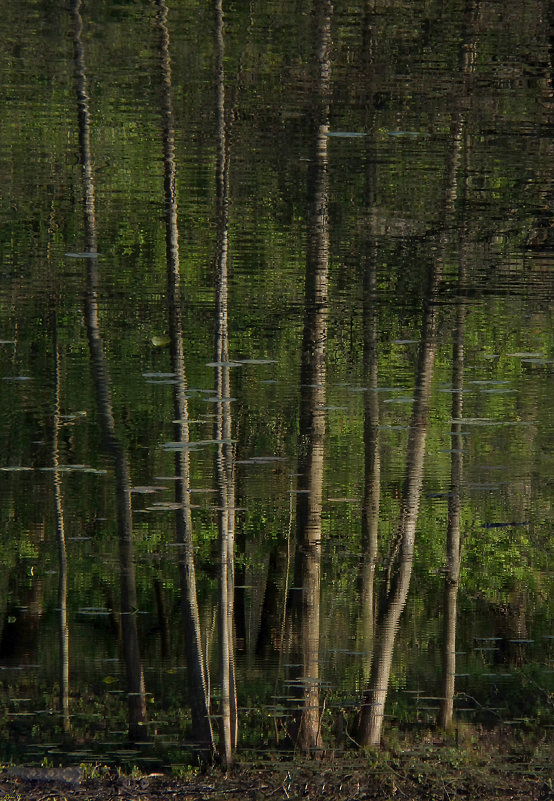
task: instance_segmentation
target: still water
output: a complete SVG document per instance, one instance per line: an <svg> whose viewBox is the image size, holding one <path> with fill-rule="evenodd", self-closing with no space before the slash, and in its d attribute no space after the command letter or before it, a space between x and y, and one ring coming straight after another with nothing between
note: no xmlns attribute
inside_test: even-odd
<svg viewBox="0 0 554 801"><path fill-rule="evenodd" d="M0 131L2 281L0 290L1 582L0 696L2 757L28 762L117 760L183 762L195 749L231 762L236 749L294 746L299 751L378 743L397 727L476 725L551 729L554 641L552 587L553 364L553 18L547 0L517 2L314 2L311 8L290 2L69 2L23 0L6 8L0 26L3 121Z"/></svg>

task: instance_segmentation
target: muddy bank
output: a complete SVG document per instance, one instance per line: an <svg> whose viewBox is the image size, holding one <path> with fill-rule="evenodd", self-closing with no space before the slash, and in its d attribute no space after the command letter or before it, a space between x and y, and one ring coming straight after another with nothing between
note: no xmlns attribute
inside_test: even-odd
<svg viewBox="0 0 554 801"><path fill-rule="evenodd" d="M103 801L120 798L148 801L167 801L200 799L204 801L253 801L301 799L308 801L345 801L349 799L376 801L403 799L422 801L462 799L473 801L487 801L491 799L520 799L527 801L554 801L553 742L546 737L526 743L483 737L462 747L429 741L412 744L410 748L398 748L356 756L327 754L322 760L273 760L268 756L256 762L241 762L227 775L216 768L198 775L183 768L181 776L157 773L138 775L134 772L130 775L98 765L60 769L17 766L4 768L0 778L0 797L10 801L62 801Z"/></svg>

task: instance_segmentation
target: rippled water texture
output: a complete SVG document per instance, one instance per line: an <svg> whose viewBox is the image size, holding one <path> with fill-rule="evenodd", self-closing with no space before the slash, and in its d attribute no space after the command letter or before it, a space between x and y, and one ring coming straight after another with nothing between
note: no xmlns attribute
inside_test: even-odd
<svg viewBox="0 0 554 801"><path fill-rule="evenodd" d="M0 22L2 121L0 128L0 439L0 692L2 757L31 764L104 760L184 763L195 752L231 763L236 751L276 747L305 751L376 744L394 727L508 726L552 730L554 628L552 624L553 328L553 130L554 18L548 1L482 2L287 2L53 2L8 3Z"/></svg>

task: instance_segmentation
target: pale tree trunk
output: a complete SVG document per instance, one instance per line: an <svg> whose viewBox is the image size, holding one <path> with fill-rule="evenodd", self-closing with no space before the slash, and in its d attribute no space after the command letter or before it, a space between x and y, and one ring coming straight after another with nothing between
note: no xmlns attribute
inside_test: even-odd
<svg viewBox="0 0 554 801"><path fill-rule="evenodd" d="M98 314L98 265L94 183L90 139L90 121L84 50L82 38L81 0L71 0L71 14L73 29L74 61L78 111L80 156L82 176L85 245L87 250L87 290L85 300L85 316L100 425L106 450L114 464L120 572L120 597L122 637L127 680L129 724L129 735L132 740L139 739L143 734L143 725L146 719L145 688L140 654L137 625L137 603L132 531L132 516L129 469L125 453L116 435L112 406L110 379L100 332Z"/></svg>
<svg viewBox="0 0 554 801"><path fill-rule="evenodd" d="M300 380L301 386L298 455L298 477L296 520L296 542L294 576L295 589L291 591L291 602L298 641L301 670L298 683L302 697L295 724L296 748L305 753L322 747L319 690L320 585L321 581L321 522L324 467L326 375L326 356L328 312L329 233L328 228L328 152L331 27L332 5L326 0L315 0L313 8L315 81L313 106L311 110L313 131L312 150L308 172L307 200L308 204L305 297L305 311Z"/></svg>
<svg viewBox="0 0 554 801"><path fill-rule="evenodd" d="M462 434L463 398L464 344L466 307L461 296L458 300L456 327L453 348L451 449L451 467L450 490L448 505L448 514L444 592L442 659L442 688L438 719L438 725L447 730L452 727L455 684L456 660L456 633L457 601L460 573L461 551L461 491L463 476L463 451L464 443ZM463 284L463 256L461 256L459 275L460 288Z"/></svg>
<svg viewBox="0 0 554 801"><path fill-rule="evenodd" d="M365 695L360 717L359 740L363 746L379 746L381 739L383 721L395 643L400 617L405 605L409 589L413 564L416 530L422 489L425 447L436 345L438 318L437 293L442 272L444 255L449 242L448 229L453 217L457 195L457 181L463 130L460 118L456 118L451 125L451 145L445 180L443 203L444 231L439 243L439 255L431 269L423 321L414 401L408 440L405 478L403 488L400 517L396 536L391 552L388 569L386 595L376 636L370 685Z"/></svg>
<svg viewBox="0 0 554 801"><path fill-rule="evenodd" d="M59 573L58 582L59 648L60 662L59 668L60 696L60 709L62 717L62 727L65 735L70 731L69 694L69 635L67 619L67 561L64 514L62 482L60 470L59 451L59 433L61 425L60 399L61 395L60 360L57 338L57 322L54 315L53 328L54 375L55 380L52 449L52 460L58 554Z"/></svg>
<svg viewBox="0 0 554 801"><path fill-rule="evenodd" d="M224 33L224 18L222 0L215 0L217 151L216 171L217 217L216 294L215 373L215 394L217 399L215 437L218 442L216 461L217 482L219 493L218 526L219 540L219 637L220 659L222 757L224 766L228 768L232 765L238 732L235 667L234 599L235 480L235 454L232 439L232 424L228 327L228 274L229 248L228 235L229 213L229 158L225 112Z"/></svg>
<svg viewBox="0 0 554 801"><path fill-rule="evenodd" d="M214 753L214 742L209 707L197 596L191 500L190 452L189 447L190 439L181 301L181 280L179 250L178 207L177 203L174 116L172 102L172 79L167 20L168 10L164 0L156 0L161 72L161 100L166 238L166 265L171 364L175 379L173 387L174 437L176 445L183 444L175 449L175 501L179 505L176 511L176 535L179 546L179 567L183 620L192 724L192 734L197 751L203 760L212 762Z"/></svg>
<svg viewBox="0 0 554 801"><path fill-rule="evenodd" d="M398 550L397 559L397 571L388 590L376 635L370 686L365 696L360 719L359 740L363 746L380 745L382 727L395 641L399 620L405 604L411 579L416 529L423 477L423 468L431 386L435 356L438 309L432 302L435 296L439 270L436 264L432 271L431 286L424 318L414 401L407 451L406 474L403 491L401 511L396 540Z"/></svg>
<svg viewBox="0 0 554 801"><path fill-rule="evenodd" d="M458 284L459 288L452 355L452 383L451 470L446 539L446 563L444 587L441 696L437 721L440 727L446 730L452 728L455 690L456 652L457 599L460 577L461 553L461 492L463 477L463 456L464 442L462 434L464 359L464 348L466 305L463 294L467 276L466 261L467 240L463 216L458 225L460 233L458 246L459 252ZM465 11L463 44L460 51L460 70L464 79L464 93L460 101L465 106L470 95L470 82L476 57L475 38L475 28L478 4L471 0L467 1ZM455 204L458 194L457 181L466 137L466 116L469 109L465 108L454 117L452 129L452 164L450 204L447 208L447 214L454 222ZM460 180L465 181L469 149L465 145L466 165Z"/></svg>

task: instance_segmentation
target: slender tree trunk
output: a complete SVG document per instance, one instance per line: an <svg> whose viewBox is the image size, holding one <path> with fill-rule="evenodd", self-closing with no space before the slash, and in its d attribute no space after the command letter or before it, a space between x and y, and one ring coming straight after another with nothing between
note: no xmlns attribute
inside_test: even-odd
<svg viewBox="0 0 554 801"><path fill-rule="evenodd" d="M216 307L215 356L215 391L217 402L215 437L218 442L216 466L219 495L218 527L219 533L219 634L221 695L222 757L226 769L232 765L238 727L235 668L234 597L235 480L235 454L232 439L232 426L228 326L228 262L229 248L228 235L229 213L229 157L225 113L224 30L223 0L215 0L217 151L216 176L217 210Z"/></svg>
<svg viewBox="0 0 554 801"><path fill-rule="evenodd" d="M199 753L204 760L213 761L214 743L209 710L209 697L207 692L196 584L191 503L190 458L189 444L190 440L181 302L181 285L176 177L174 117L172 102L172 79L167 20L168 9L164 0L156 0L160 47L162 132L164 168L164 191L165 203L167 286L171 363L172 372L176 375L173 387L174 431L175 444L183 446L175 448L175 502L180 505L176 511L176 533L179 546L179 568L182 606L189 685L189 700L192 718L192 734Z"/></svg>
<svg viewBox="0 0 554 801"><path fill-rule="evenodd" d="M296 747L305 753L322 747L319 693L320 584L321 580L321 522L324 467L326 375L326 356L328 312L329 233L328 228L328 152L331 27L332 6L328 0L315 0L313 7L315 81L314 86L314 102L311 109L313 137L311 158L308 168L307 200L308 204L305 297L305 311L300 380L301 386L298 455L298 482L296 516L296 542L294 576L294 589L291 595L294 625L300 638L302 674L299 678L302 700L296 723Z"/></svg>
<svg viewBox="0 0 554 801"><path fill-rule="evenodd" d="M54 397L54 413L52 447L52 460L58 552L59 575L58 582L59 645L60 663L59 667L60 685L60 707L62 718L62 726L64 733L68 733L70 729L69 696L69 636L67 618L67 560L62 483L59 460L60 402L61 390L59 349L57 339L57 323L54 317L53 326L54 376L55 380Z"/></svg>
<svg viewBox="0 0 554 801"><path fill-rule="evenodd" d="M438 320L438 308L436 300L446 249L449 242L448 223L453 220L457 195L457 181L463 130L460 117L455 117L451 127L451 144L445 179L443 202L444 231L439 242L439 255L431 268L422 328L415 394L407 448L406 469L399 523L389 562L386 595L376 639L371 682L365 697L360 718L359 740L363 746L376 746L380 744L385 707L395 642L400 617L406 602L412 573L415 539L423 478L423 470L431 388L434 366Z"/></svg>
<svg viewBox="0 0 554 801"><path fill-rule="evenodd" d="M437 722L445 731L451 728L453 720L456 662L456 643L457 599L460 576L461 554L461 492L463 477L463 455L464 443L462 434L464 359L464 347L466 308L463 291L467 276L466 261L467 248L465 223L463 217L457 226L460 232L458 244L459 254L458 283L459 287L452 355L451 475L446 538L446 564L444 588L441 697ZM471 0L467 0L465 9L463 42L459 57L460 71L464 78L464 92L460 102L464 105L470 94L469 82L473 72L476 53L474 44L476 15L478 4ZM466 138L466 119L467 109L463 107L454 117L452 128L452 165L450 203L446 214L455 219L455 203L458 197L457 174L460 170L462 151ZM465 186L466 164L465 173L461 176Z"/></svg>
<svg viewBox="0 0 554 801"><path fill-rule="evenodd" d="M120 569L120 596L122 636L127 678L129 720L129 735L132 740L140 739L146 716L145 690L140 654L136 616L137 608L136 584L132 534L132 517L129 470L126 455L116 435L112 408L110 380L100 332L98 314L98 266L94 184L90 140L90 122L84 50L82 38L81 0L72 0L71 7L79 129L80 156L82 176L85 242L87 250L87 290L85 300L85 317L97 400L98 414L106 451L111 458L114 466Z"/></svg>
<svg viewBox="0 0 554 801"><path fill-rule="evenodd" d="M456 328L453 349L451 448L451 475L448 514L444 592L442 660L442 688L438 719L438 725L447 730L452 726L454 700L456 661L456 633L457 599L460 572L461 550L460 526L461 522L461 490L463 475L463 438L462 434L463 398L464 344L466 306L461 296L458 301ZM460 263L459 277L460 287L463 285L464 263L462 255Z"/></svg>
<svg viewBox="0 0 554 801"><path fill-rule="evenodd" d="M397 533L398 555L398 570L388 591L376 637L371 682L365 697L361 715L359 738L362 745L367 746L379 745L380 741L394 647L399 620L405 604L409 588L412 570L416 528L421 492L430 395L436 345L436 335L438 311L433 303L438 277L438 270L436 264L432 271L430 292L424 317L415 395L408 443L405 480L404 484L400 517Z"/></svg>

